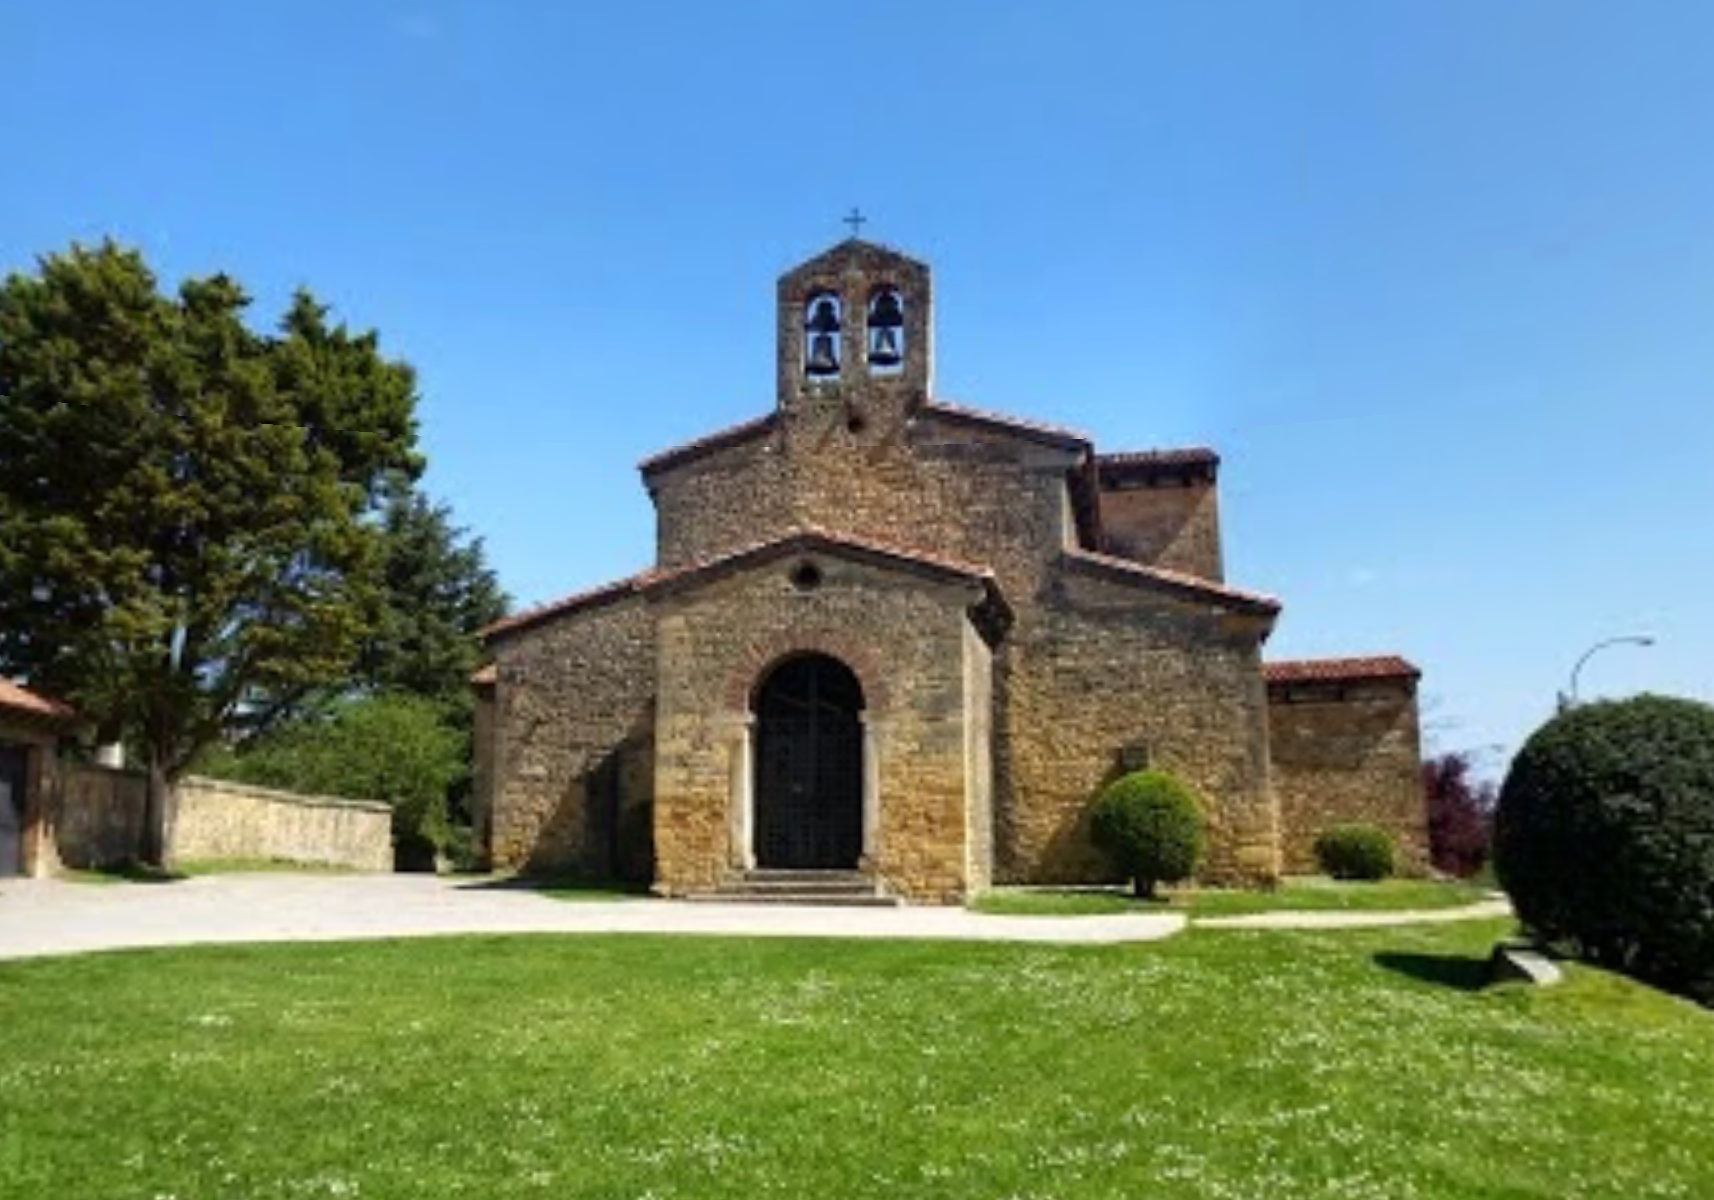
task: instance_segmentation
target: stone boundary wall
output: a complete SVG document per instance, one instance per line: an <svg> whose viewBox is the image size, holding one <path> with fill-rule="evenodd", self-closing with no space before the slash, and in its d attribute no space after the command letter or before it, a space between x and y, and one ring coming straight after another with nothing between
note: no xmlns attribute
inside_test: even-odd
<svg viewBox="0 0 1714 1200"><path fill-rule="evenodd" d="M304 795L202 777L188 777L180 781L177 817L172 836L173 855L180 860L237 859L265 859L375 871L392 871L391 807L384 803Z"/></svg>
<svg viewBox="0 0 1714 1200"><path fill-rule="evenodd" d="M1347 683L1317 682L1269 685L1268 707L1273 786L1280 808L1286 871L1297 873L1319 871L1313 848L1316 837L1331 825L1350 822L1370 822L1390 832L1397 842L1404 874L1423 874L1428 866L1426 802L1422 786L1419 722L1414 680L1398 679Z"/></svg>
<svg viewBox="0 0 1714 1200"><path fill-rule="evenodd" d="M391 808L383 803L304 795L204 777L188 777L180 781L178 811L171 842L173 856L180 860L271 860L384 872L393 870ZM57 866L89 869L136 860L142 844L147 779L140 773L78 763L61 763L47 841L57 856Z"/></svg>
<svg viewBox="0 0 1714 1200"><path fill-rule="evenodd" d="M38 873L50 873L54 867L95 868L136 860L142 842L146 799L146 778L140 773L62 760L58 765L44 840L44 855Z"/></svg>

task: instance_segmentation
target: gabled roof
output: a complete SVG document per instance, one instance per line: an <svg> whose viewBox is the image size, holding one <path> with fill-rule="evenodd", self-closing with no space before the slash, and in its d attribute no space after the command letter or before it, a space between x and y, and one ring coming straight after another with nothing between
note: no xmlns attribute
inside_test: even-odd
<svg viewBox="0 0 1714 1200"><path fill-rule="evenodd" d="M947 582L974 582L994 591L994 578L989 569L940 556L917 548L836 533L814 526L807 526L777 538L757 542L723 554L653 575L645 585L650 594L669 594L717 575L728 574L777 558L816 551Z"/></svg>
<svg viewBox="0 0 1714 1200"><path fill-rule="evenodd" d="M1273 616L1281 610L1281 601L1270 595L1241 589L1186 573L1082 549L1069 549L1064 552L1063 560L1067 566L1118 581L1144 583L1181 597L1220 605L1251 614Z"/></svg>
<svg viewBox="0 0 1714 1200"><path fill-rule="evenodd" d="M1395 655L1369 656L1294 660L1283 660L1265 663L1263 669L1265 681L1271 685L1279 684L1381 680L1418 680L1421 675L1420 669L1402 657Z"/></svg>
<svg viewBox="0 0 1714 1200"><path fill-rule="evenodd" d="M1088 436L1079 431L1065 427L1033 421L998 412L970 407L932 398L920 406L916 412L949 421L1011 434L1032 441L1076 452L1090 452L1092 444Z"/></svg>
<svg viewBox="0 0 1714 1200"><path fill-rule="evenodd" d="M1220 458L1216 452L1206 447L1184 447L1096 454L1094 466L1100 484L1104 486L1122 486L1128 483L1146 483L1165 479L1199 479L1212 483L1216 479Z"/></svg>
<svg viewBox="0 0 1714 1200"><path fill-rule="evenodd" d="M477 636L485 643L523 631L553 619L578 611L595 608L621 600L636 593L640 583L650 573L644 572L570 595L561 599L545 603L509 616L480 629Z"/></svg>
<svg viewBox="0 0 1714 1200"><path fill-rule="evenodd" d="M665 469L744 442L771 432L777 421L777 413L770 413L763 416L745 421L660 451L642 460L637 467L646 477Z"/></svg>
<svg viewBox="0 0 1714 1200"><path fill-rule="evenodd" d="M874 263L891 261L914 271L927 274L927 264L891 246L857 237L849 237L834 244L811 258L793 266L781 278L790 279L823 273L829 268L839 266L853 259L859 259Z"/></svg>
<svg viewBox="0 0 1714 1200"><path fill-rule="evenodd" d="M784 556L819 551L851 560L903 571L944 582L980 583L985 593L985 604L1009 620L1010 612L990 570L912 547L838 534L815 527L803 527L777 538L760 541L732 551L670 569L647 571L517 613L479 631L479 637L487 644L576 612L586 611L639 595L666 595Z"/></svg>
<svg viewBox="0 0 1714 1200"><path fill-rule="evenodd" d="M1216 465L1220 462L1219 455L1209 447L1181 447L1132 451L1110 452L1097 455L1097 465L1105 467L1141 466Z"/></svg>
<svg viewBox="0 0 1714 1200"><path fill-rule="evenodd" d="M57 724L68 724L77 721L77 713L72 707L60 701L33 691L7 679L0 678L0 710L38 720L44 720Z"/></svg>
<svg viewBox="0 0 1714 1200"><path fill-rule="evenodd" d="M1092 444L1086 435L1076 430L940 400L928 400L917 407L916 413L958 424L1006 433L1029 441L1075 452L1089 452ZM778 423L778 411L732 425L660 451L642 460L637 466L645 477L771 433Z"/></svg>

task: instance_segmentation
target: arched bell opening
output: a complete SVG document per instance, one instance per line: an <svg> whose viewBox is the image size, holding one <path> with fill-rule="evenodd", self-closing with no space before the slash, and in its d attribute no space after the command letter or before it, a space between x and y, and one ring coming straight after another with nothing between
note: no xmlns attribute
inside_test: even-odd
<svg viewBox="0 0 1714 1200"><path fill-rule="evenodd" d="M842 308L840 300L835 293L821 292L810 297L804 308L804 374L813 380L838 376L841 372L842 350L841 342Z"/></svg>
<svg viewBox="0 0 1714 1200"><path fill-rule="evenodd" d="M858 868L864 849L865 771L864 694L856 673L839 660L817 652L786 657L766 672L754 694L753 852L755 865L765 869L850 870Z"/></svg>
<svg viewBox="0 0 1714 1200"><path fill-rule="evenodd" d="M893 374L901 369L905 355L904 302L898 289L887 286L876 289L869 299L866 317L866 357L870 372L878 374Z"/></svg>

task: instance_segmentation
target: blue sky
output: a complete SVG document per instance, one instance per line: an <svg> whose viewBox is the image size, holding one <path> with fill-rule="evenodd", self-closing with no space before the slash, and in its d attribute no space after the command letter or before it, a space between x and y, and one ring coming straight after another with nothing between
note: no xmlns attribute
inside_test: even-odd
<svg viewBox="0 0 1714 1200"><path fill-rule="evenodd" d="M1207 442L1222 451L1229 576L1287 599L1273 656L1397 650L1421 663L1438 746L1510 749L1545 715L1581 650L1605 636L1644 630L1658 646L1609 650L1584 671L1587 695L1651 690L1714 698L1714 4L1477 2L928 4L156 3L0 0L0 111L6 114L0 206L0 270L28 269L36 254L107 234L140 246L168 279L224 268L250 286L266 319L303 283L420 369L429 486L483 537L510 591L532 602L639 568L651 555L652 513L633 466L647 452L766 410L772 401L772 286L777 273L843 235L838 218L855 203L873 217L865 233L925 257L936 270L938 393L1085 429L1110 449Z"/></svg>

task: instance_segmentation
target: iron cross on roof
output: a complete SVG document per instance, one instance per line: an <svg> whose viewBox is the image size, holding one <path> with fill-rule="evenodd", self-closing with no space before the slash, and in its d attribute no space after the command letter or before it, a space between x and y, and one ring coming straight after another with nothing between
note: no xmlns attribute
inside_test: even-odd
<svg viewBox="0 0 1714 1200"><path fill-rule="evenodd" d="M858 208L853 207L850 213L842 221L851 227L853 238L860 236L862 225L866 223L868 219L862 215Z"/></svg>

